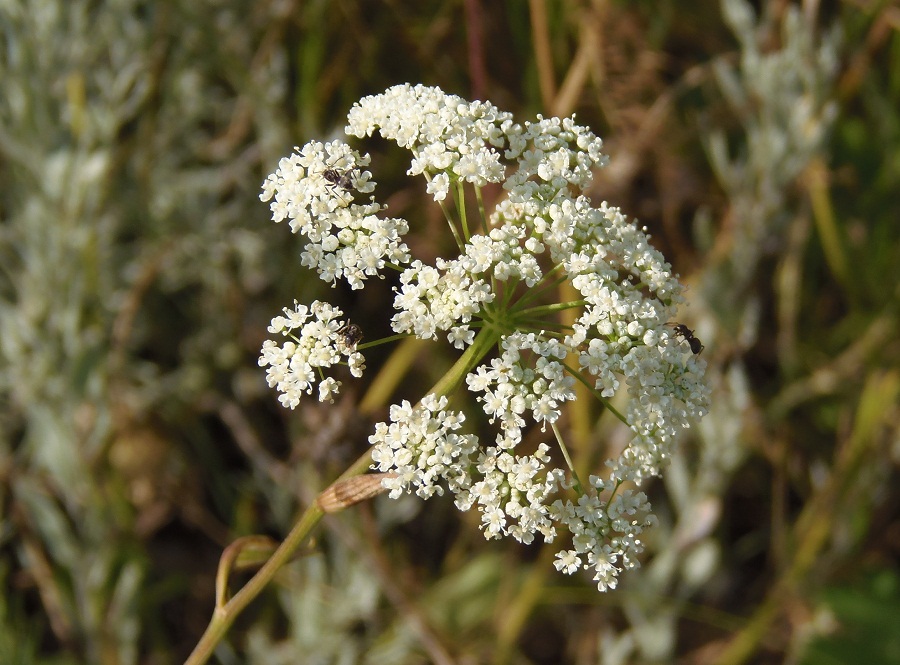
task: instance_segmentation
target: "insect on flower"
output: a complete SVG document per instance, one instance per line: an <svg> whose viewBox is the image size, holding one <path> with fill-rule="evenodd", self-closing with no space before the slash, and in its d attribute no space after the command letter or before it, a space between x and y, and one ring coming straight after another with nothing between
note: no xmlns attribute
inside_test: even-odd
<svg viewBox="0 0 900 665"><path fill-rule="evenodd" d="M688 328L685 324L679 323L669 323L668 325L673 327L675 334L681 336L689 345L691 350L694 355L699 355L705 347L704 346L699 339L694 336L694 331Z"/></svg>
<svg viewBox="0 0 900 665"><path fill-rule="evenodd" d="M363 333L360 327L347 321L337 332L340 336L340 341L345 348L352 351L363 338Z"/></svg>
<svg viewBox="0 0 900 665"><path fill-rule="evenodd" d="M333 168L329 168L322 172L323 178L328 182L331 189L337 192L343 199L343 195L340 190L350 193L352 186L352 172L343 171ZM352 192L351 197L352 200Z"/></svg>

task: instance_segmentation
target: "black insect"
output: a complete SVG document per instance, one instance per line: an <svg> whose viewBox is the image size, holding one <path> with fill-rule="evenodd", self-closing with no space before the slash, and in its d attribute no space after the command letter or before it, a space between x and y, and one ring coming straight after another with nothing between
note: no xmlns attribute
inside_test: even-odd
<svg viewBox="0 0 900 665"><path fill-rule="evenodd" d="M352 171L343 171L333 168L329 168L322 172L322 176L329 184L333 190L342 190L345 192L351 192L352 186ZM344 194L338 191L342 198Z"/></svg>
<svg viewBox="0 0 900 665"><path fill-rule="evenodd" d="M341 337L341 341L344 347L349 350L353 350L363 337L363 333L360 327L347 321L337 332Z"/></svg>
<svg viewBox="0 0 900 665"><path fill-rule="evenodd" d="M681 336L686 341L687 341L693 354L699 355L705 347L704 346L699 339L694 336L694 331L688 328L685 324L679 323L670 323L669 325L673 327L676 335Z"/></svg>

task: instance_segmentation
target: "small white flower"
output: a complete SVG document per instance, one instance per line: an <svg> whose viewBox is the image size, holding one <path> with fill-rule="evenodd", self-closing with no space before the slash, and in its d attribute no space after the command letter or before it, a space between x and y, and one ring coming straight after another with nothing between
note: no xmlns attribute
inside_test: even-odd
<svg viewBox="0 0 900 665"><path fill-rule="evenodd" d="M452 343L455 348L462 349L469 345L471 345L474 340L474 331L467 326L453 326L448 335L448 340Z"/></svg>
<svg viewBox="0 0 900 665"><path fill-rule="evenodd" d="M437 483L443 479L449 481L451 491L458 492L468 488L469 480L467 472L477 448L477 439L471 435L459 435L454 432L465 420L463 413L446 412L447 398L429 395L413 408L408 401L390 408L391 425L380 423L369 440L373 447L373 461L380 472L393 471L398 475L384 481L384 486L391 490L390 495L396 497L413 489L418 495L426 498L436 493L443 494L443 488Z"/></svg>
<svg viewBox="0 0 900 665"><path fill-rule="evenodd" d="M582 566L582 560L574 550L562 550L556 554L557 560L553 562L557 570L566 574L570 575L578 571Z"/></svg>
<svg viewBox="0 0 900 665"><path fill-rule="evenodd" d="M480 187L489 182L501 182L505 172L498 149L505 144L504 130L512 124L511 115L500 111L490 104L481 102L468 102L457 96L444 94L440 89L404 84L395 86L384 93L361 99L349 112L346 133L360 137L372 135L377 129L381 136L411 150L415 156L409 171L413 175L425 172L434 174L428 190L437 201L445 199L449 186L449 175Z"/></svg>
<svg viewBox="0 0 900 665"><path fill-rule="evenodd" d="M427 192L432 195L435 201L441 201L445 199L449 191L450 183L449 176L445 173L438 173L429 180L427 187Z"/></svg>
<svg viewBox="0 0 900 665"><path fill-rule="evenodd" d="M341 383L330 377L328 377L319 384L319 401L323 402L327 401L333 404L334 400L334 395L338 393Z"/></svg>

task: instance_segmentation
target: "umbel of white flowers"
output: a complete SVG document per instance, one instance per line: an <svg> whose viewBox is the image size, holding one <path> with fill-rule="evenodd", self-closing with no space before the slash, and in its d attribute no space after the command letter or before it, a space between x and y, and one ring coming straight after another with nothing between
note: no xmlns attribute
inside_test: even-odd
<svg viewBox="0 0 900 665"><path fill-rule="evenodd" d="M467 101L433 87L400 85L357 102L349 112L346 134L362 138L376 132L413 153L409 175L424 174L430 195L443 207L460 254L428 265L412 257L403 239L410 227L408 221L381 216L384 207L376 202L369 158L342 142L311 142L284 159L263 184L262 201L269 201L275 222L287 219L293 232L306 236L301 262L329 283L345 279L352 289L363 289L368 278L392 270L399 272L391 324L395 332L433 340L443 336L464 355L463 374L413 405L406 401L390 407L390 421L378 423L370 439L374 469L392 474L384 483L393 498L410 491L424 498L450 491L460 511L478 507L487 539L508 535L528 544L538 532L549 543L561 529L570 533L554 565L566 574L589 568L600 591L615 587L619 571L639 565L642 530L655 522L645 493L621 487L660 473L678 433L707 412L708 390L703 380L705 365L671 323L684 289L661 254L649 244L648 236L605 202L596 207L584 193L592 181L592 170L607 163L600 139L570 118L541 118L521 124L489 103ZM318 384L318 399L332 401L341 384L324 372L334 364L347 364L353 376L361 376L366 364L341 309L319 301L286 309L268 327L282 341L266 340L259 361L284 405L292 408ZM523 450L523 431L531 425L549 426L567 464L569 459L557 423L565 402L575 399L574 382L580 381L631 430L631 440L618 457L607 462L608 479L592 476L584 487L571 468L558 468L546 442L530 452ZM490 446L464 430L465 414L449 409L446 391L464 386L474 394L497 433ZM488 216L482 203L481 188L490 183L501 183L506 195ZM578 298L561 303L552 300L566 281ZM479 204L476 215L466 208L465 187L473 188ZM611 398L628 402L622 414L610 405ZM567 309L574 312L564 325L558 316ZM449 193L455 201L454 212L443 204Z"/></svg>

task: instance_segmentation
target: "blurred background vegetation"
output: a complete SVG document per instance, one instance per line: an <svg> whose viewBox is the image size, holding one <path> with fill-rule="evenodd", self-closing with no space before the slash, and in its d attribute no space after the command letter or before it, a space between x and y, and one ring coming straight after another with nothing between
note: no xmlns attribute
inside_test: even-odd
<svg viewBox="0 0 900 665"><path fill-rule="evenodd" d="M556 574L549 548L483 540L471 515L460 515L448 500L378 500L326 519L311 550L292 564L238 622L217 652L218 662L281 665L300 663L900 663L900 407L900 6L876 1L811 2L544 0L163 0L2 0L0 15L0 664L166 664L183 662L210 618L218 556L239 535L284 536L298 512L368 446L365 439L388 405L363 399L385 365L400 384L394 396L414 397L454 358L452 349L413 345L368 354L369 371L331 406L311 400L292 412L280 408L255 361L270 318L295 299L338 301L372 340L389 330L390 281L358 294L326 286L298 265L299 239L271 222L258 186L295 144L338 137L351 102L400 82L426 83L469 98L488 99L519 117L575 114L606 141L611 160L590 193L639 219L690 287L682 319L703 340L713 392L711 413L686 439L665 478L648 486L662 524L649 535L644 568L624 574L617 590L599 595L590 579ZM403 177L405 157L372 140L373 171L394 215L411 220L410 246L419 257L439 255L442 219L424 195L424 183ZM618 432L592 408L568 413L567 427L580 461L596 471Z"/></svg>

